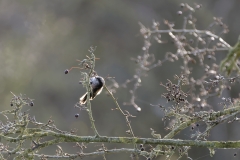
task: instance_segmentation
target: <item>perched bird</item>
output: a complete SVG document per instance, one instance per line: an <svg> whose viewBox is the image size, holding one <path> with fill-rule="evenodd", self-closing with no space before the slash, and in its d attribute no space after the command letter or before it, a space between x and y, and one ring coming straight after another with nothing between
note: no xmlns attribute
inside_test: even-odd
<svg viewBox="0 0 240 160"><path fill-rule="evenodd" d="M90 78L90 82L92 90L90 93L90 100L93 100L97 95L101 93L102 90L104 85L105 85L105 81L103 77L97 76L92 77ZM87 100L87 93L86 93L81 97L80 98L80 104L85 104Z"/></svg>

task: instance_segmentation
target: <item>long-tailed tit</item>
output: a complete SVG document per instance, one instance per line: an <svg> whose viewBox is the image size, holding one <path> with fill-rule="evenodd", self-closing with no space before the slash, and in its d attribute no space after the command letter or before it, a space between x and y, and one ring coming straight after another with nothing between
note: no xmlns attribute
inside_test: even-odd
<svg viewBox="0 0 240 160"><path fill-rule="evenodd" d="M90 82L92 90L90 93L90 100L92 100L99 94L100 94L102 90L104 85L105 85L105 79L104 81L103 77L97 76L92 77L90 78ZM80 104L85 104L87 100L87 93L86 93L81 97L80 98Z"/></svg>

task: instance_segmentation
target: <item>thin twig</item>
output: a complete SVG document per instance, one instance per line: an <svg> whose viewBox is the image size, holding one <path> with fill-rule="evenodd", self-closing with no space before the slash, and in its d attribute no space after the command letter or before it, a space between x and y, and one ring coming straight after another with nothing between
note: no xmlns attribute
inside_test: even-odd
<svg viewBox="0 0 240 160"><path fill-rule="evenodd" d="M120 110L121 113L126 117L127 117L127 114L123 112L117 101L113 95L111 91L109 91L107 87L106 88L106 84L104 87L108 92L113 99L116 105L118 110ZM131 134L132 134L133 137L135 137L131 126L130 123L127 123Z"/></svg>
<svg viewBox="0 0 240 160"><path fill-rule="evenodd" d="M150 32L153 33L168 33L172 32L179 33L192 33L205 34L210 37L212 37L219 40L222 43L228 48L230 49L231 47L229 44L220 37L207 30L203 30L191 29L172 29L170 30L155 30Z"/></svg>

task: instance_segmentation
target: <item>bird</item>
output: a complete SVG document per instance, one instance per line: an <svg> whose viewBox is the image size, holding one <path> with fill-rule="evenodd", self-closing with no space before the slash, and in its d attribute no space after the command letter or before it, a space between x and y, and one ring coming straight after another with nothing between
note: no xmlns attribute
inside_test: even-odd
<svg viewBox="0 0 240 160"><path fill-rule="evenodd" d="M93 76L95 77L91 77L90 80L91 87L92 89L90 93L90 100L93 100L96 96L100 94L102 90L104 85L105 85L105 81L103 77L99 76ZM80 101L79 102L81 105L86 103L87 99L87 93L84 94L84 95L80 97Z"/></svg>

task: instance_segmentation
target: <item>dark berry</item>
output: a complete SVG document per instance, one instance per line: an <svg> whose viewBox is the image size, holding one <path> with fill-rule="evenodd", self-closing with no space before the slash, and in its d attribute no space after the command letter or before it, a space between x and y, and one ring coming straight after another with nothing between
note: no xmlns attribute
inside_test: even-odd
<svg viewBox="0 0 240 160"><path fill-rule="evenodd" d="M143 144L140 144L139 147L142 148L143 146Z"/></svg>
<svg viewBox="0 0 240 160"><path fill-rule="evenodd" d="M237 155L237 153L234 153L234 157L238 156Z"/></svg>
<svg viewBox="0 0 240 160"><path fill-rule="evenodd" d="M67 68L65 71L65 74L68 74L69 72L69 70Z"/></svg>
<svg viewBox="0 0 240 160"><path fill-rule="evenodd" d="M30 102L30 106L34 106L34 103L32 102Z"/></svg>
<svg viewBox="0 0 240 160"><path fill-rule="evenodd" d="M174 150L175 148L176 147L172 146L171 149Z"/></svg>
<svg viewBox="0 0 240 160"><path fill-rule="evenodd" d="M75 114L75 118L78 118L79 116L79 114Z"/></svg>
<svg viewBox="0 0 240 160"><path fill-rule="evenodd" d="M148 156L147 160L151 160L150 156L149 158Z"/></svg>
<svg viewBox="0 0 240 160"><path fill-rule="evenodd" d="M12 106L13 106L13 103L9 104Z"/></svg>
<svg viewBox="0 0 240 160"><path fill-rule="evenodd" d="M144 151L144 148L142 146L141 151Z"/></svg>

